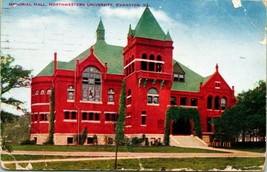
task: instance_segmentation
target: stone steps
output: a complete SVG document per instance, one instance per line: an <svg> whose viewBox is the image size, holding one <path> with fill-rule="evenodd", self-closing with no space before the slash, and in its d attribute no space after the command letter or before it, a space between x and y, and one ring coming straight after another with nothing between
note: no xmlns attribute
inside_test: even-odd
<svg viewBox="0 0 267 172"><path fill-rule="evenodd" d="M170 145L173 146L183 147L200 148L204 148L208 147L207 143L206 143L202 140L196 136L190 135L180 135L178 136L170 135Z"/></svg>

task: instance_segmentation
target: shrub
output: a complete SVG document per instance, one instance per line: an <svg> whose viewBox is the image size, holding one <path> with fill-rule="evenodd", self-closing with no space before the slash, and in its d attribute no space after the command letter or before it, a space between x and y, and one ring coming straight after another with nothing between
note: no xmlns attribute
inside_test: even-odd
<svg viewBox="0 0 267 172"><path fill-rule="evenodd" d="M23 141L19 144L22 145L35 145L36 144L35 140L30 140L28 139Z"/></svg>

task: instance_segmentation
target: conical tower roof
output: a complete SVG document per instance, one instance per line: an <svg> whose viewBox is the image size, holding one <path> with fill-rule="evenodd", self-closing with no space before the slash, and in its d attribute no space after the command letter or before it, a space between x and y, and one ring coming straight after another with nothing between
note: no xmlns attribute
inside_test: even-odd
<svg viewBox="0 0 267 172"><path fill-rule="evenodd" d="M136 26L134 33L134 37L148 38L151 39L160 40L164 40L166 39L166 35L155 18L152 13L148 7L147 6L143 13Z"/></svg>
<svg viewBox="0 0 267 172"><path fill-rule="evenodd" d="M102 20L101 18L96 31L97 35L97 40L105 40L105 31L104 26L102 22Z"/></svg>

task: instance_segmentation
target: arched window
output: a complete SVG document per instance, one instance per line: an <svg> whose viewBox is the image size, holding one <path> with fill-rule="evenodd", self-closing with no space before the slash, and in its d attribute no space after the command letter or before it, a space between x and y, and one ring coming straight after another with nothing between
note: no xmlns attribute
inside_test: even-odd
<svg viewBox="0 0 267 172"><path fill-rule="evenodd" d="M160 63L156 63L156 72L162 72L162 64ZM161 61L162 59L160 55L157 56L157 61Z"/></svg>
<svg viewBox="0 0 267 172"><path fill-rule="evenodd" d="M102 82L101 75L100 71L96 68L92 66L88 66L90 67L85 68L82 74L82 100L91 101L101 101L101 84Z"/></svg>
<svg viewBox="0 0 267 172"><path fill-rule="evenodd" d="M46 92L46 102L49 102L50 100L51 93L51 89L48 89Z"/></svg>
<svg viewBox="0 0 267 172"><path fill-rule="evenodd" d="M224 110L226 109L227 105L227 98L225 97L224 96L221 100L221 109Z"/></svg>
<svg viewBox="0 0 267 172"><path fill-rule="evenodd" d="M212 96L210 96L212 95L208 96L207 103L207 109L212 109Z"/></svg>
<svg viewBox="0 0 267 172"><path fill-rule="evenodd" d="M153 88L152 88L148 90L147 99L148 99L147 103L150 104L159 104L159 95L157 89Z"/></svg>
<svg viewBox="0 0 267 172"><path fill-rule="evenodd" d="M109 89L108 94L108 102L114 102L114 91L111 87L111 89Z"/></svg>
<svg viewBox="0 0 267 172"><path fill-rule="evenodd" d="M131 89L129 89L127 93L127 105L130 105L131 103Z"/></svg>
<svg viewBox="0 0 267 172"><path fill-rule="evenodd" d="M36 90L35 95L36 96L39 94L38 90Z"/></svg>
<svg viewBox="0 0 267 172"><path fill-rule="evenodd" d="M149 71L154 71L154 62L149 62ZM154 55L150 55L149 60L154 60Z"/></svg>
<svg viewBox="0 0 267 172"><path fill-rule="evenodd" d="M219 110L220 108L220 97L218 96L216 96L214 100L214 108L215 110Z"/></svg>
<svg viewBox="0 0 267 172"><path fill-rule="evenodd" d="M74 87L72 86L68 86L67 90L68 94L68 100L74 100Z"/></svg>
<svg viewBox="0 0 267 172"><path fill-rule="evenodd" d="M147 70L147 61L142 61L141 64L141 70ZM146 60L147 59L147 55L145 54L142 55L142 60Z"/></svg>
<svg viewBox="0 0 267 172"><path fill-rule="evenodd" d="M51 95L51 90L49 88L46 92L46 95Z"/></svg>
<svg viewBox="0 0 267 172"><path fill-rule="evenodd" d="M45 94L44 90L41 90L40 93L40 95L44 95Z"/></svg>

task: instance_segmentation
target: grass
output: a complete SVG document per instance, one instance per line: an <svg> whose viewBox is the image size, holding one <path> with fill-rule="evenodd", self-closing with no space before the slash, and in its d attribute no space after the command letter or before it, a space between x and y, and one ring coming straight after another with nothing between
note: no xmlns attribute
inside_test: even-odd
<svg viewBox="0 0 267 172"><path fill-rule="evenodd" d="M265 160L262 156L262 158L171 158L173 159L168 158L164 159L164 158L139 159L118 160L118 169L136 170L140 170L140 162L143 168L147 170L160 170L163 166L167 170L185 168L190 168L194 170L207 170L216 168L217 169L224 169L228 166L232 166L232 168L244 170L263 170L258 166L262 166ZM32 163L33 170L45 170L43 169L50 170L113 170L114 164L114 160L99 160L97 161L91 161L69 162L60 162L38 163ZM15 169L15 164L7 164L6 167L10 169ZM19 164L24 167L28 164Z"/></svg>
<svg viewBox="0 0 267 172"><path fill-rule="evenodd" d="M237 147L238 146L232 148L232 149L244 151L255 152L262 153L266 152L266 147L243 147L239 146Z"/></svg>
<svg viewBox="0 0 267 172"><path fill-rule="evenodd" d="M90 152L115 152L115 146L108 145L106 146L101 145L97 146L73 145L62 146L56 145L13 145L13 150L34 151L55 151L60 152L58 151L67 152L85 152L83 151ZM143 147L145 146L131 147L122 146L120 147L119 148L119 152L154 152L175 153L216 153L220 152L221 153L226 153L222 151L220 151L211 150L192 148L186 148L167 146L155 146Z"/></svg>
<svg viewBox="0 0 267 172"><path fill-rule="evenodd" d="M57 159L74 158L88 158L91 156L68 156L52 155L15 155L1 154L1 160L4 161L11 161L18 160L16 161L27 160L32 160L49 159Z"/></svg>

